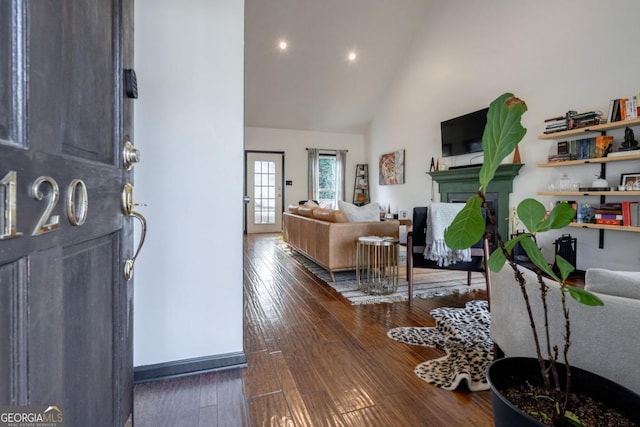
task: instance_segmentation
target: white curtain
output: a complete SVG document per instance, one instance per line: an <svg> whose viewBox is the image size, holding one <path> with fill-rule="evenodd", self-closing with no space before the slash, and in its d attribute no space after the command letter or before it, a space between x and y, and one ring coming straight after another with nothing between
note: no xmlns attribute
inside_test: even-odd
<svg viewBox="0 0 640 427"><path fill-rule="evenodd" d="M308 148L308 196L307 196L309 200L318 200L318 188L319 166L319 149L312 148Z"/></svg>
<svg viewBox="0 0 640 427"><path fill-rule="evenodd" d="M346 185L345 181L346 173L346 159L348 150L336 150L336 199L344 201L345 199Z"/></svg>

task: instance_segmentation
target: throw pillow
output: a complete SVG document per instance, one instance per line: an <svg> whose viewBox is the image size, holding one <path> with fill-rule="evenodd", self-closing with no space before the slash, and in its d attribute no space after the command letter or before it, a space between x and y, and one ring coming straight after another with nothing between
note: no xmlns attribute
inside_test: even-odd
<svg viewBox="0 0 640 427"><path fill-rule="evenodd" d="M289 205L288 208L289 212L296 214L300 213L299 212L299 206L297 205Z"/></svg>
<svg viewBox="0 0 640 427"><path fill-rule="evenodd" d="M586 270L585 283L585 290L609 295L636 299L640 299L640 272L634 272L616 271L598 268L591 268Z"/></svg>
<svg viewBox="0 0 640 427"><path fill-rule="evenodd" d="M313 210L313 217L317 219L329 222L339 223L348 222L346 215L343 211L339 210L334 210L322 208L317 208Z"/></svg>
<svg viewBox="0 0 640 427"><path fill-rule="evenodd" d="M338 208L343 211L350 222L363 222L380 221L380 207L378 203L373 203L359 207L353 204L338 200Z"/></svg>
<svg viewBox="0 0 640 427"><path fill-rule="evenodd" d="M304 206L309 207L318 207L319 205L312 200L309 200L304 203Z"/></svg>
<svg viewBox="0 0 640 427"><path fill-rule="evenodd" d="M298 209L298 214L303 216L312 218L313 216L313 211L318 208L317 207L313 207L301 206Z"/></svg>

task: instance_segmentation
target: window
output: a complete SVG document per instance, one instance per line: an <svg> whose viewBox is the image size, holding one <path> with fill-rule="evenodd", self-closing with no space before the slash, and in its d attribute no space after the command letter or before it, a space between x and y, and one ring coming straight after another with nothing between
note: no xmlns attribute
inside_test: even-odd
<svg viewBox="0 0 640 427"><path fill-rule="evenodd" d="M307 148L308 152L308 198L312 200L316 200L320 202L321 206L331 209L337 209L337 200L344 200L345 186L345 169L347 150L325 150L321 154L320 149L312 148Z"/></svg>
<svg viewBox="0 0 640 427"><path fill-rule="evenodd" d="M321 207L332 209L337 209L336 184L336 155L320 154L318 162L318 201Z"/></svg>
<svg viewBox="0 0 640 427"><path fill-rule="evenodd" d="M275 224L276 187L276 167L275 162L269 161L255 161L254 166L254 224Z"/></svg>

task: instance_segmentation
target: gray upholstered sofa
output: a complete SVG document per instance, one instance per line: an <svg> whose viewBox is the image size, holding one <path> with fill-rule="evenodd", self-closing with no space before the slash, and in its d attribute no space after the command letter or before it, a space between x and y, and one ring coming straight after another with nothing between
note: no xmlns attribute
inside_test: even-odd
<svg viewBox="0 0 640 427"><path fill-rule="evenodd" d="M598 295L604 301L604 306L592 307L581 305L568 296L571 324L570 364L606 377L640 394L640 272L618 272L601 269L590 269L586 271L585 288ZM513 270L506 265L499 273L491 272L490 306L491 310L491 337L496 345L508 356L536 356L527 314L521 292L514 280ZM564 324L560 307L560 292L557 283L549 280L550 323L553 327L553 336L561 351ZM532 299L534 314L537 319L542 311L535 274L531 270L522 269L527 280L527 288Z"/></svg>

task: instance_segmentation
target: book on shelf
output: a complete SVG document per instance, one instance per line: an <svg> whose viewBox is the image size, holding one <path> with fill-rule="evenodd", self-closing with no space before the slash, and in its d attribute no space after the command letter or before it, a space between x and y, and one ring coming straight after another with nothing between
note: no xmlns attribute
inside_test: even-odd
<svg viewBox="0 0 640 427"><path fill-rule="evenodd" d="M570 111L562 115L552 117L544 120L545 128L544 133L548 134L563 131L570 129L570 118L571 114L577 113L574 111Z"/></svg>
<svg viewBox="0 0 640 427"><path fill-rule="evenodd" d="M596 213L595 216L596 219L608 219L623 220L623 215L621 214L606 214Z"/></svg>
<svg viewBox="0 0 640 427"><path fill-rule="evenodd" d="M569 141L561 141L557 142L557 154L559 155L570 154L571 152L571 145Z"/></svg>
<svg viewBox="0 0 640 427"><path fill-rule="evenodd" d="M623 215L623 209L621 203L604 203L599 206L595 207L594 212L595 215ZM606 218L609 219L611 218Z"/></svg>
<svg viewBox="0 0 640 427"><path fill-rule="evenodd" d="M633 96L628 98L619 98L611 100L609 111L607 116L608 122L614 122L638 118L638 96Z"/></svg>
<svg viewBox="0 0 640 427"><path fill-rule="evenodd" d="M590 204L586 203L579 203L568 201L573 208L576 212L574 219L574 222L583 223L589 223L594 217L594 208Z"/></svg>
<svg viewBox="0 0 640 427"><path fill-rule="evenodd" d="M588 112L579 113L572 115L573 120L591 119L602 116L602 112L598 111L586 111Z"/></svg>
<svg viewBox="0 0 640 427"><path fill-rule="evenodd" d="M601 111L588 111L579 113L575 111L568 111L564 116L560 116L549 118L544 120L545 126L545 133L552 133L576 128L580 128L600 124L605 120Z"/></svg>
<svg viewBox="0 0 640 427"><path fill-rule="evenodd" d="M573 155L569 153L565 154L551 155L548 156L548 163L567 161L576 159L575 155Z"/></svg>
<svg viewBox="0 0 640 427"><path fill-rule="evenodd" d="M606 157L609 152L610 152L613 145L613 136L603 135L596 137L595 142L595 157L599 158L602 157Z"/></svg>
<svg viewBox="0 0 640 427"><path fill-rule="evenodd" d="M564 127L567 127L567 124L565 120L562 121L557 123L553 123L548 124L544 127L548 130L551 130Z"/></svg>
<svg viewBox="0 0 640 427"><path fill-rule="evenodd" d="M612 100L613 104L611 115L609 118L609 122L615 122L620 120L620 103L619 99L614 99L613 102Z"/></svg>
<svg viewBox="0 0 640 427"><path fill-rule="evenodd" d="M567 119L568 118L564 115L562 116L558 116L553 118L549 118L544 120L545 126L566 123Z"/></svg>
<svg viewBox="0 0 640 427"><path fill-rule="evenodd" d="M618 219L622 220L624 219L622 213L622 211L617 211L613 212L603 213L599 212L596 208L595 212L594 217L599 215L601 217L595 219ZM610 217L614 215L614 218ZM619 216L620 218L617 217Z"/></svg>
<svg viewBox="0 0 640 427"><path fill-rule="evenodd" d="M547 134L551 134L568 130L570 129L567 127L562 127L554 129L546 130L542 133Z"/></svg>
<svg viewBox="0 0 640 427"><path fill-rule="evenodd" d="M601 219L600 219L596 219L595 222L596 224L605 225L618 226L622 226L623 224L622 220Z"/></svg>
<svg viewBox="0 0 640 427"><path fill-rule="evenodd" d="M585 138L576 140L576 159L587 159L596 157L596 138L592 137L593 138Z"/></svg>
<svg viewBox="0 0 640 427"><path fill-rule="evenodd" d="M607 119L610 123L612 121L614 106L614 100L613 98L610 102L608 111L607 115Z"/></svg>
<svg viewBox="0 0 640 427"><path fill-rule="evenodd" d="M631 226L636 227L640 226L640 204L636 204L632 206L631 205L630 214Z"/></svg>
<svg viewBox="0 0 640 427"><path fill-rule="evenodd" d="M623 204L619 203L610 202L610 203L601 203L597 209L596 207L597 211L605 211L605 212L595 212L598 213L606 213L607 210L608 211L613 211L611 210L617 211L621 211L622 209L622 205Z"/></svg>
<svg viewBox="0 0 640 427"><path fill-rule="evenodd" d="M638 118L637 98L638 97L634 96L630 98L628 103L627 104L627 118L630 119L634 118Z"/></svg>
<svg viewBox="0 0 640 427"><path fill-rule="evenodd" d="M601 121L599 117L590 119L574 120L572 128L582 128L601 124Z"/></svg>
<svg viewBox="0 0 640 427"><path fill-rule="evenodd" d="M636 201L623 201L622 204L622 217L623 215L622 221L625 226L630 226L632 225L631 214L631 210L633 209L637 209L638 202Z"/></svg>
<svg viewBox="0 0 640 427"><path fill-rule="evenodd" d="M600 111L589 111L587 112L579 113L571 116L571 124L572 128L580 128L588 126L596 125L601 124L602 120L603 113Z"/></svg>

